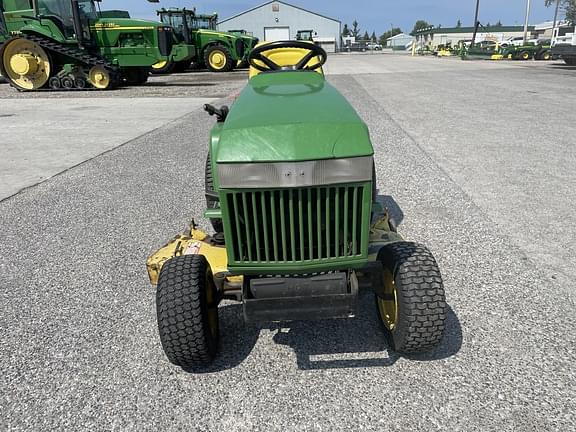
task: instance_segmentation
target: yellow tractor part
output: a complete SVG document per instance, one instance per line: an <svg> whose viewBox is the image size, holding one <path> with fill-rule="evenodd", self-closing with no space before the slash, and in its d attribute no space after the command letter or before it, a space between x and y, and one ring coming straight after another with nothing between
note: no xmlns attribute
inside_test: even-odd
<svg viewBox="0 0 576 432"><path fill-rule="evenodd" d="M398 305L397 290L395 284L394 277L388 268L383 270L383 280L384 288L383 297L377 297L377 305L383 322L387 329L391 331L395 328L398 318Z"/></svg>
<svg viewBox="0 0 576 432"><path fill-rule="evenodd" d="M501 54L494 54L491 56L491 60L503 60L504 58L505 57Z"/></svg>
<svg viewBox="0 0 576 432"><path fill-rule="evenodd" d="M208 60L212 68L218 70L222 70L226 68L227 64L227 59L226 54L222 51L218 49L214 49L209 55L209 59Z"/></svg>
<svg viewBox="0 0 576 432"><path fill-rule="evenodd" d="M7 42L3 50L3 54L1 60L8 79L15 85L24 90L33 90L38 89L44 86L50 77L51 69L50 59L42 47L32 41L22 38L18 38Z"/></svg>
<svg viewBox="0 0 576 432"><path fill-rule="evenodd" d="M168 63L168 61L164 60L156 63L151 66L154 69L161 69L165 67Z"/></svg>
<svg viewBox="0 0 576 432"><path fill-rule="evenodd" d="M262 55L268 58L278 65L281 66L288 66L297 64L305 55L309 53L309 50L301 48L279 48L264 52ZM249 78L257 75L262 72L251 66L250 65ZM318 58L316 57L310 60L307 64L307 66L312 66L318 62ZM324 75L323 69L320 67L314 70L318 73ZM265 66L262 62L256 60L256 63ZM270 42L262 42L256 46L259 46ZM314 42L308 42L312 44Z"/></svg>
<svg viewBox="0 0 576 432"><path fill-rule="evenodd" d="M150 256L147 260L146 265L150 281L153 285L157 285L160 272L165 262L174 257L191 254L204 255L209 263L214 282L221 292L226 291L227 288L233 289L242 286L243 276L229 276L227 262L227 253L225 247L213 244L211 237L204 232L195 228L193 222L189 231L183 234L177 235L164 246Z"/></svg>
<svg viewBox="0 0 576 432"><path fill-rule="evenodd" d="M90 69L88 76L88 80L95 88L100 89L106 89L110 86L111 82L111 78L109 73L104 67L100 66L95 66Z"/></svg>

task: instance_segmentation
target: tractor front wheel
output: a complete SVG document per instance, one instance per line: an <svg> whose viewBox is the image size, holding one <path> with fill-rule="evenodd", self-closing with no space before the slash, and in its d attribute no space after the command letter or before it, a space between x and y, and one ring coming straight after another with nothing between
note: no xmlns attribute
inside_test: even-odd
<svg viewBox="0 0 576 432"><path fill-rule="evenodd" d="M526 61L531 59L531 54L527 51L523 51L519 54L519 58L522 60Z"/></svg>
<svg viewBox="0 0 576 432"><path fill-rule="evenodd" d="M150 72L155 75L168 74L172 73L173 72L176 65L176 63L172 61L162 61L155 64L151 66Z"/></svg>
<svg viewBox="0 0 576 432"><path fill-rule="evenodd" d="M207 48L205 51L204 57L205 63L210 71L215 72L227 72L232 70L235 63L231 55L229 49L221 45L215 45Z"/></svg>
<svg viewBox="0 0 576 432"><path fill-rule="evenodd" d="M389 244L381 250L378 257L383 266L383 285L376 296L377 313L384 328L385 335L392 349L400 353L408 354L429 351L440 343L444 331L446 314L446 304L442 278L435 259L426 247L415 243L407 242Z"/></svg>
<svg viewBox="0 0 576 432"><path fill-rule="evenodd" d="M158 281L156 301L159 333L163 349L170 362L187 370L206 367L212 363L218 351L219 335L218 306L218 294L209 265L205 257L201 255L183 255L171 259L165 262L161 270Z"/></svg>

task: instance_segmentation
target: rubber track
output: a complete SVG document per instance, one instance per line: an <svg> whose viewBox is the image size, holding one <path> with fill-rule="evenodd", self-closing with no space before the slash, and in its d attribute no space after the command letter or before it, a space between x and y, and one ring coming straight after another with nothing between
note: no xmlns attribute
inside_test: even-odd
<svg viewBox="0 0 576 432"><path fill-rule="evenodd" d="M119 83L120 72L118 67L113 65L105 59L103 57L91 54L82 49L64 45L49 39L33 34L24 34L19 37L25 38L36 43L45 49L63 55L72 59L76 62L91 68L95 66L101 66L108 71L112 79L112 84L110 88L116 87ZM45 90L49 90L53 91L53 89L43 89ZM89 90L89 88L81 90Z"/></svg>
<svg viewBox="0 0 576 432"><path fill-rule="evenodd" d="M206 366L212 362L217 350L217 341L212 336L208 327L207 318L207 307L205 293L205 279L207 264L205 257L198 255L183 255L169 260L164 264L160 273L157 294L157 315L160 337L164 351L171 362L186 369Z"/></svg>
<svg viewBox="0 0 576 432"><path fill-rule="evenodd" d="M398 295L400 317L397 329L391 335L394 341L394 350L403 353L416 353L430 350L439 344L444 333L446 316L446 304L442 278L437 264L432 254L425 246L410 242L391 243L381 251L383 261L395 265L394 273Z"/></svg>

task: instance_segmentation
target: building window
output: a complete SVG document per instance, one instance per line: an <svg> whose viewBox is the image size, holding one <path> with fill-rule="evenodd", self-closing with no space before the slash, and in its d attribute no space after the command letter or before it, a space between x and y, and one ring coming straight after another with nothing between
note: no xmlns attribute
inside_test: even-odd
<svg viewBox="0 0 576 432"><path fill-rule="evenodd" d="M277 3L273 3L272 6L272 11L275 12L279 12L279 4Z"/></svg>

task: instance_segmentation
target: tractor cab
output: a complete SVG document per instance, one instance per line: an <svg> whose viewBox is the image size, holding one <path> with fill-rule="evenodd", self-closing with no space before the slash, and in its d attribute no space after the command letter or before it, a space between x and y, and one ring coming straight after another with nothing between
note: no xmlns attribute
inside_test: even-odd
<svg viewBox="0 0 576 432"><path fill-rule="evenodd" d="M93 0L36 0L34 3L36 17L42 20L47 20L52 22L60 31L66 39L74 39L83 44L91 41L90 25L90 21L95 21L98 17L97 11Z"/></svg>

